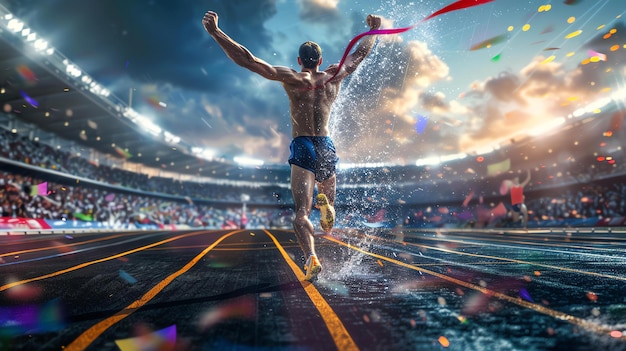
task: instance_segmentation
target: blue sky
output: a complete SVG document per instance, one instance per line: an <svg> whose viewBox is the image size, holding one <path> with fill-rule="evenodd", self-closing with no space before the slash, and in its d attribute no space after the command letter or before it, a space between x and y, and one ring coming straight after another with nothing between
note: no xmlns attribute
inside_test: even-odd
<svg viewBox="0 0 626 351"><path fill-rule="evenodd" d="M626 29L621 15L626 11L626 0L497 0L480 6L449 13L419 24L415 29L400 35L380 36L372 54L349 80L345 80L332 117L332 132L342 163L383 162L409 164L420 158L481 150L525 135L527 131L624 88ZM323 48L324 67L339 60L350 38L366 30L365 17L372 12L383 17L384 28L410 26L453 1L429 1L251 0L247 1L141 0L0 0L3 4L39 33L44 33L48 42L124 100L133 89L133 108L190 143L215 150L217 155L229 158L242 155L276 163L286 163L290 133L288 101L279 83L266 81L229 61L200 23L205 11L216 10L223 30L268 63L299 69L296 61L298 45L307 40L317 41ZM415 126L420 117L428 120L423 130ZM471 49L482 42L486 45Z"/></svg>

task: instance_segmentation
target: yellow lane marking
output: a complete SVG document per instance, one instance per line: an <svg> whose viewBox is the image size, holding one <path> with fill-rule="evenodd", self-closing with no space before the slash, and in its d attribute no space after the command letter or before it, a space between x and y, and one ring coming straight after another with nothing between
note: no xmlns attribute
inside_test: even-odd
<svg viewBox="0 0 626 351"><path fill-rule="evenodd" d="M618 250L614 248L590 248L589 246L575 245L568 243L557 242L547 243L543 243L523 241L508 239L504 237L506 239L497 239L495 235L492 237L488 237L486 240L505 243L529 245L542 247L543 246L552 247L580 249L598 251L625 251L623 250ZM484 243L469 241L466 239L478 239L480 238L464 237L458 234L442 233L442 237L438 236L434 238L428 237L418 237L421 239L433 241L444 241L479 246L484 246ZM447 235L456 238L462 237L464 239L458 239L458 240L446 237ZM583 241L582 243L588 242L589 243L594 243L590 241ZM616 242L620 245L624 242ZM500 234L498 235L502 236L505 234ZM605 243L607 246L609 243Z"/></svg>
<svg viewBox="0 0 626 351"><path fill-rule="evenodd" d="M61 270L48 274L36 277L13 282L0 286L0 292L16 286L57 276L96 264L111 260L144 250L176 240L190 236L206 233L208 231L200 231L202 232L197 232L181 235L144 246L117 254L100 259L83 263L78 265Z"/></svg>
<svg viewBox="0 0 626 351"><path fill-rule="evenodd" d="M422 268L384 256L373 253L353 246L328 235L324 235L323 238L364 254L407 268L421 272L461 286L478 291L488 296L492 296L505 301L530 309L557 319L565 321L591 331L609 336L613 330L610 326L600 325L581 318L577 317L536 304L529 302L518 297L513 297L458 279L426 269ZM626 335L622 335L619 339L626 340Z"/></svg>
<svg viewBox="0 0 626 351"><path fill-rule="evenodd" d="M96 324L84 332L67 346L64 350L84 350L103 333L110 327L130 315L149 302L175 279L179 276L185 273L190 269L210 251L222 241L227 238L233 235L241 232L241 230L231 232L227 233L222 236L212 244L206 248L183 267L160 282L152 288L139 299L134 301L125 308L114 315Z"/></svg>
<svg viewBox="0 0 626 351"><path fill-rule="evenodd" d="M340 319L312 283L304 281L304 274L300 268L291 258L275 237L268 231L264 229L264 231L274 242L276 246L302 285L305 291L319 312L331 335L338 350L359 350L359 349Z"/></svg>
<svg viewBox="0 0 626 351"><path fill-rule="evenodd" d="M402 243L409 246L418 247L466 256L492 259L514 263L531 265L545 268L576 273L587 275L596 276L611 279L626 281L626 277L612 275L570 268L539 263L537 262L526 261L495 256L468 253L444 248L419 244L409 243ZM364 234L365 236L384 240L392 243L392 240L377 237Z"/></svg>
<svg viewBox="0 0 626 351"><path fill-rule="evenodd" d="M80 245L87 244L95 242L107 240L114 239L118 237L130 235L128 234L120 234L118 235L106 236L106 237L89 240L81 242L77 242L70 244L64 244L37 248L18 251L5 253L0 255L0 257L13 256L21 254L40 251L51 250L55 249L75 246ZM146 233L141 233L144 234Z"/></svg>
<svg viewBox="0 0 626 351"><path fill-rule="evenodd" d="M272 247L260 247L242 246L238 248L230 247L232 248L216 248L213 250L214 252L221 251L252 251L273 250L276 248ZM157 248L149 249L149 251L171 250L175 250L190 249L194 248L205 247L202 245L195 245L191 246L180 246L164 248ZM294 244L286 247L300 247Z"/></svg>

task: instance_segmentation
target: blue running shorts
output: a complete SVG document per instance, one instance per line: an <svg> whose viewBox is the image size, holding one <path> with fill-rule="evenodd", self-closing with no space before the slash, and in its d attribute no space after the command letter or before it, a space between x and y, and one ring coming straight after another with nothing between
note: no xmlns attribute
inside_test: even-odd
<svg viewBox="0 0 626 351"><path fill-rule="evenodd" d="M336 171L336 165L339 159L336 155L336 150L330 137L326 136L299 136L292 140L290 147L290 156L288 161L290 165L296 165L310 171L315 174L315 181L322 182L332 177Z"/></svg>

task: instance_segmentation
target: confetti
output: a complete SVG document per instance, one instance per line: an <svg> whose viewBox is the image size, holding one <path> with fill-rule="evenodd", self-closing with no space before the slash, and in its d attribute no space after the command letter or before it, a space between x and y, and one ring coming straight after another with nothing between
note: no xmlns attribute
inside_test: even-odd
<svg viewBox="0 0 626 351"><path fill-rule="evenodd" d="M30 195L32 196L41 195L43 196L48 195L47 182L45 182L32 187L31 188Z"/></svg>
<svg viewBox="0 0 626 351"><path fill-rule="evenodd" d="M591 301L594 302L596 302L598 299L597 295L593 292L590 291L586 293L587 298Z"/></svg>
<svg viewBox="0 0 626 351"><path fill-rule="evenodd" d="M121 351L150 350L174 350L176 342L176 325L171 326L151 333L141 333L137 337L115 340L115 343Z"/></svg>
<svg viewBox="0 0 626 351"><path fill-rule="evenodd" d="M543 59L542 64L546 64L551 62L555 60L556 56L554 55L552 55L550 56L544 60Z"/></svg>
<svg viewBox="0 0 626 351"><path fill-rule="evenodd" d="M337 67L335 74L328 79L324 84L326 84L334 79L341 70L349 53L355 44L362 38L369 35L385 35L402 33L412 29L420 23L446 13L462 9L485 4L495 0L459 0L435 12L423 19L418 23L408 27L385 29L378 29L367 31L356 36L349 42Z"/></svg>
<svg viewBox="0 0 626 351"><path fill-rule="evenodd" d="M123 279L125 281L132 285L133 284L137 283L137 279L125 271L120 269L119 272L119 277Z"/></svg>
<svg viewBox="0 0 626 351"><path fill-rule="evenodd" d="M589 50L588 53L592 62L605 61L607 60L607 58L606 54L600 53L593 50Z"/></svg>
<svg viewBox="0 0 626 351"><path fill-rule="evenodd" d="M25 100L33 107L37 108L39 107L39 103L34 99L27 95L24 91L20 91L20 93Z"/></svg>
<svg viewBox="0 0 626 351"><path fill-rule="evenodd" d="M533 302L534 304L534 301L527 290L524 288L522 288L519 290L519 294L521 298L530 302Z"/></svg>
<svg viewBox="0 0 626 351"><path fill-rule="evenodd" d="M16 67L16 70L22 78L24 80L29 83L34 83L38 81L38 79L35 73L26 65L23 64Z"/></svg>
<svg viewBox="0 0 626 351"><path fill-rule="evenodd" d="M470 47L470 51L473 51L485 48L489 48L496 44L502 43L508 39L508 35L506 34L500 34L502 35L495 36L491 38L487 39L475 44Z"/></svg>
<svg viewBox="0 0 626 351"><path fill-rule="evenodd" d="M427 125L428 121L428 117L422 115L418 115L417 120L415 124L415 129L418 134L422 134L424 131Z"/></svg>
<svg viewBox="0 0 626 351"><path fill-rule="evenodd" d="M444 336L440 336L438 339L439 343L444 347L446 348L450 346L450 343L448 339Z"/></svg>
<svg viewBox="0 0 626 351"><path fill-rule="evenodd" d="M565 39L569 39L579 36L582 32L582 30L578 30L573 32L565 36Z"/></svg>

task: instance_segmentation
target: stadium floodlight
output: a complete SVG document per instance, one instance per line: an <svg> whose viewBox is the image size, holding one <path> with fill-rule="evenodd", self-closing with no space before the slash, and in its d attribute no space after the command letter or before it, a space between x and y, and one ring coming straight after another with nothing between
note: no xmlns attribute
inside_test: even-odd
<svg viewBox="0 0 626 351"><path fill-rule="evenodd" d="M31 32L30 28L24 28L23 30L22 28L21 34L22 36L27 37Z"/></svg>
<svg viewBox="0 0 626 351"><path fill-rule="evenodd" d="M7 27L7 29L14 33L21 32L24 27L24 23L19 20L15 18L13 18L8 22Z"/></svg>
<svg viewBox="0 0 626 351"><path fill-rule="evenodd" d="M442 163L459 160L466 158L468 155L464 153L459 153L461 154L456 154L444 155L440 157L440 162Z"/></svg>
<svg viewBox="0 0 626 351"><path fill-rule="evenodd" d="M214 150L208 149L203 148L198 146L194 146L191 148L191 152L197 156L207 160L213 160L215 157L216 152Z"/></svg>
<svg viewBox="0 0 626 351"><path fill-rule="evenodd" d="M439 165L441 161L440 157L436 156L432 157L428 157L416 160L416 166L428 166L426 165L434 166Z"/></svg>
<svg viewBox="0 0 626 351"><path fill-rule="evenodd" d="M54 52L54 48L50 48L46 49L46 54L49 55L53 55L55 51Z"/></svg>
<svg viewBox="0 0 626 351"><path fill-rule="evenodd" d="M177 136L167 131L164 131L164 137L166 142L169 143L175 144L179 144L181 140L180 137Z"/></svg>
<svg viewBox="0 0 626 351"><path fill-rule="evenodd" d="M138 113L135 119L135 123L139 126L143 128L151 134L155 136L159 136L162 132L162 129L148 118Z"/></svg>
<svg viewBox="0 0 626 351"><path fill-rule="evenodd" d="M564 124L566 120L564 117L559 117L543 123L539 126L529 131L529 134L533 136L539 136L541 135L549 132Z"/></svg>
<svg viewBox="0 0 626 351"><path fill-rule="evenodd" d="M4 19L8 21L12 19L13 19L13 15L11 13L7 13L6 15L5 13Z"/></svg>
<svg viewBox="0 0 626 351"><path fill-rule="evenodd" d="M35 41L33 45L36 51L43 51L47 49L48 47L48 42L45 40L40 38Z"/></svg>
<svg viewBox="0 0 626 351"><path fill-rule="evenodd" d="M81 76L82 72L81 71L78 67L73 64L69 63L67 63L66 66L66 73L69 74L69 75L77 78Z"/></svg>
<svg viewBox="0 0 626 351"><path fill-rule="evenodd" d="M600 110L606 106L611 103L612 100L611 97L606 97L595 101L586 107L586 111L589 113L596 113L597 110Z"/></svg>
<svg viewBox="0 0 626 351"><path fill-rule="evenodd" d="M577 118L583 116L586 112L587 111L583 108L580 108L580 109L575 110L572 114L573 117Z"/></svg>
<svg viewBox="0 0 626 351"><path fill-rule="evenodd" d="M611 96L612 99L616 102L621 102L626 99L626 88L622 88L614 92Z"/></svg>
<svg viewBox="0 0 626 351"><path fill-rule="evenodd" d="M264 164L264 161L260 160L261 159L256 159L245 156L238 156L233 159L237 164L244 166L260 166Z"/></svg>

